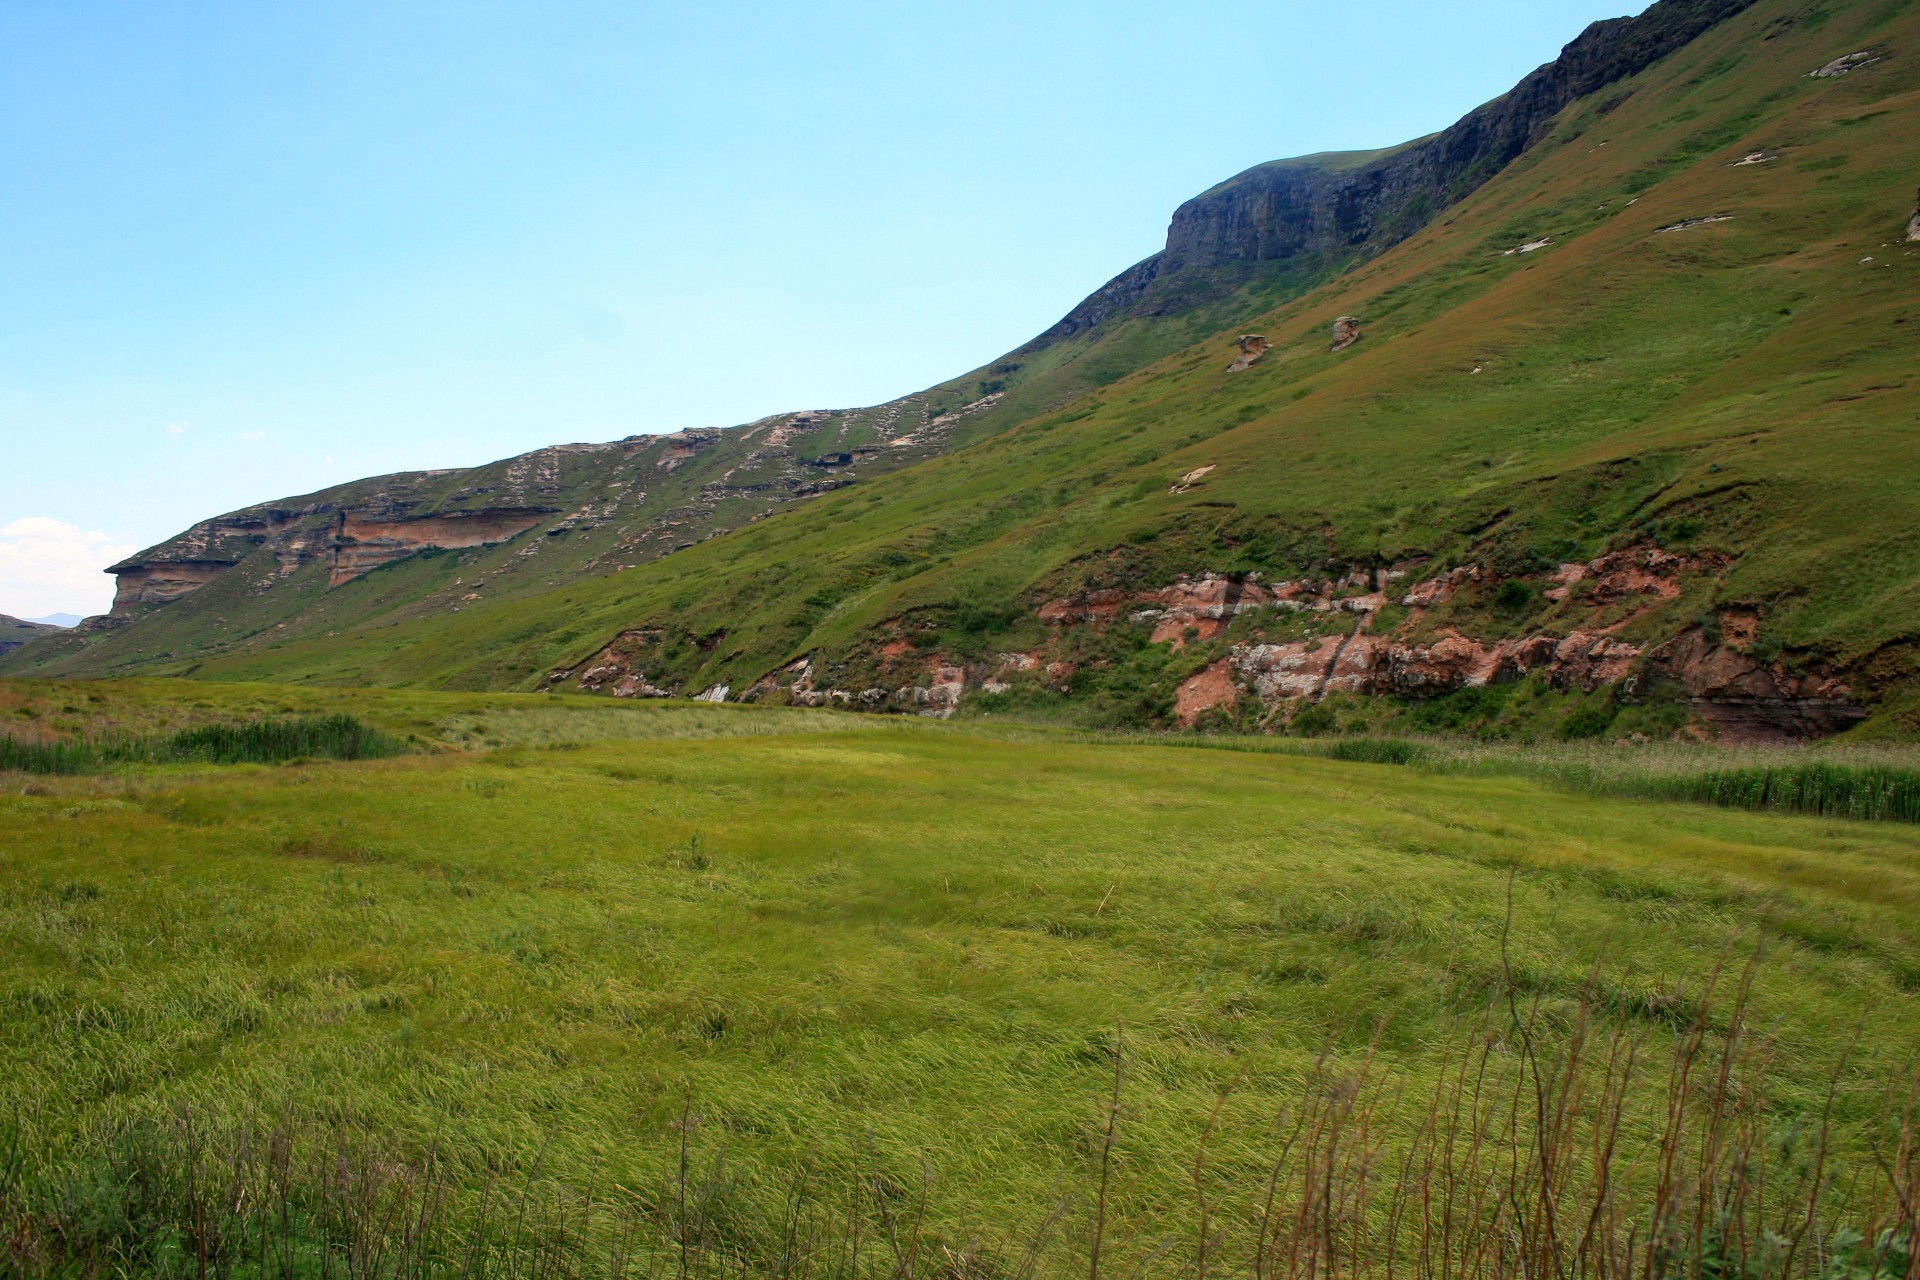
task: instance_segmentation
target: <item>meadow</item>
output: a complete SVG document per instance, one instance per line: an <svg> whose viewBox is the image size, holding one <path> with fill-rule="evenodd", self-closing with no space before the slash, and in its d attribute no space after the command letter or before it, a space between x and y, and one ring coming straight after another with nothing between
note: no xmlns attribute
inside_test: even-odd
<svg viewBox="0 0 1920 1280"><path fill-rule="evenodd" d="M441 1274L1131 1275L1518 1274L1905 1274L1914 1189L1913 1050L1920 1041L1920 862L1910 826L1584 794L1525 776L1100 739L1073 733L679 704L633 706L539 696L298 691L145 682L134 687L9 685L16 721L104 724L115 698L145 724L176 729L198 716L346 711L415 746L392 759L272 765L120 764L84 776L0 775L0 1240L28 1274L436 1275Z"/></svg>

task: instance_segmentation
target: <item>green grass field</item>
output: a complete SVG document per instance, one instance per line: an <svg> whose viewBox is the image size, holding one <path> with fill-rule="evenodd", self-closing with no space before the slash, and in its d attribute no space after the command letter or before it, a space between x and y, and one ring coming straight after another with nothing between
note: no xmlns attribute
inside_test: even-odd
<svg viewBox="0 0 1920 1280"><path fill-rule="evenodd" d="M0 1090L11 1111L15 1197L52 1196L102 1235L138 1217L106 1187L143 1122L207 1135L279 1128L323 1146L350 1132L394 1166L434 1158L456 1222L488 1185L595 1189L633 1207L657 1245L691 1183L709 1249L757 1257L800 1168L874 1191L932 1252L990 1240L1009 1274L1024 1239L1052 1224L1031 1275L1086 1268L1116 1065L1123 1081L1103 1208L1110 1259L1159 1255L1173 1273L1192 1274L1195 1186L1209 1188L1222 1250L1241 1248L1286 1124L1325 1079L1365 1069L1379 1095L1380 1159L1402 1147L1423 1103L1473 1051L1501 1078L1520 1068L1518 1026L1560 1045L1583 1018L1642 1044L1650 1063L1626 1092L1624 1130L1650 1148L1664 1112L1665 1058L1697 1022L1711 1044L1729 1033L1732 979L1761 948L1747 1021L1759 1050L1739 1071L1767 1141L1831 1112L1833 1170L1821 1192L1833 1213L1864 1218L1880 1130L1920 1039L1920 855L1911 828L1585 796L1536 782L1279 754L1098 741L1068 733L679 705L620 706L533 696L343 693L331 705L420 740L417 754L348 764L123 766L87 777L0 776ZM196 698L236 712L303 710L310 692L149 682L126 687L129 714L175 723ZM17 706L80 707L87 686L9 686Z"/></svg>

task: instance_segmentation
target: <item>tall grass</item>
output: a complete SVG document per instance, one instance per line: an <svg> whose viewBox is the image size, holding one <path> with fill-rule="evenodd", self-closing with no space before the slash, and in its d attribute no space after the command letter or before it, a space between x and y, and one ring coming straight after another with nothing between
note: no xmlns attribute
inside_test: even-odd
<svg viewBox="0 0 1920 1280"><path fill-rule="evenodd" d="M1095 740L1217 750L1312 756L1349 762L1418 767L1435 773L1527 777L1567 789L1614 797L1707 804L1715 806L1875 821L1920 822L1920 765L1911 749L1824 747L1725 747L1703 744L1652 744L1486 743L1457 738L1384 738L1362 737L1305 739L1229 736L1161 736L1102 734Z"/></svg>
<svg viewBox="0 0 1920 1280"><path fill-rule="evenodd" d="M1831 1135L1835 1099L1847 1075L1842 1052L1826 1097L1796 1109L1770 1093L1769 1064L1778 1047L1748 1022L1751 970L1716 1002L1711 979L1691 1018L1663 1031L1606 1019L1597 981L1572 1007L1523 1001L1510 971L1434 1089L1402 1089L1370 1047L1319 1056L1280 1113L1225 1120L1240 1080L1226 1088L1194 1142L1189 1175L1163 1197L1186 1204L1184 1228L1142 1235L1109 1217L1107 1191L1128 1137L1131 1082L1124 1036L1116 1032L1112 1096L1088 1101L1083 1181L1022 1221L937 1232L928 1226L935 1187L882 1172L903 1162L865 1159L788 1170L754 1187L705 1136L691 1089L678 1112L676 1157L650 1182L563 1184L530 1167L463 1184L457 1153L403 1154L340 1121L303 1134L287 1124L217 1123L187 1111L110 1134L79 1159L41 1161L21 1124L0 1131L0 1268L24 1278L124 1276L381 1280L595 1277L992 1278L1175 1276L1302 1280L1914 1280L1920 1266L1920 1075L1890 1084L1866 1158L1843 1163ZM1212 1152L1229 1140L1242 1157L1217 1167Z"/></svg>
<svg viewBox="0 0 1920 1280"><path fill-rule="evenodd" d="M1764 765L1706 770L1690 775L1656 775L1648 779L1647 794L1738 808L1767 809L1860 819L1920 822L1920 770L1839 764L1821 761L1794 765Z"/></svg>
<svg viewBox="0 0 1920 1280"><path fill-rule="evenodd" d="M1731 748L1680 744L1492 746L1454 742L1423 742L1419 764L1443 772L1534 777L1564 787L1610 796L1698 803L1727 807L1878 821L1920 822L1920 773L1911 751L1831 748Z"/></svg>
<svg viewBox="0 0 1920 1280"><path fill-rule="evenodd" d="M212 723L160 736L104 735L34 741L0 735L0 769L47 774L89 773L119 763L275 763L304 758L350 760L388 757L406 752L407 744L344 713L281 719L268 718L236 723Z"/></svg>

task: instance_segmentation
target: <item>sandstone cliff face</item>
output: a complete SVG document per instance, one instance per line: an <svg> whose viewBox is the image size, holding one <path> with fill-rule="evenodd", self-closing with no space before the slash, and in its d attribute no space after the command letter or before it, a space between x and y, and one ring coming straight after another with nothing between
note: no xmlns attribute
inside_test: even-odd
<svg viewBox="0 0 1920 1280"><path fill-rule="evenodd" d="M173 539L105 570L116 577L116 597L107 618L123 622L149 607L169 604L204 586L263 546L273 546L280 552L282 573L289 573L318 555L318 535L334 509L324 502L299 505L263 505L203 521Z"/></svg>
<svg viewBox="0 0 1920 1280"><path fill-rule="evenodd" d="M111 617L130 616L139 606L168 604L207 584L232 567L232 561L159 561L116 566L111 570L117 577L116 595L111 610Z"/></svg>
<svg viewBox="0 0 1920 1280"><path fill-rule="evenodd" d="M1128 315L1167 316L1232 290L1256 277L1261 267L1286 264L1332 269L1360 256L1372 256L1407 238L1497 174L1545 135L1552 120L1574 101L1643 71L1709 29L1749 7L1754 0L1661 0L1639 16L1597 23L1509 92L1436 135L1393 151L1310 157L1258 166L1187 202L1174 214L1164 250L1110 281L1022 351L1034 351Z"/></svg>
<svg viewBox="0 0 1920 1280"><path fill-rule="evenodd" d="M481 511L396 519L342 512L330 547L329 586L338 586L378 567L428 549L463 549L505 542L534 527L554 512L541 509L504 508Z"/></svg>
<svg viewBox="0 0 1920 1280"><path fill-rule="evenodd" d="M328 589L340 588L374 570L429 550L472 550L514 544L516 564L538 565L541 582L609 573L679 551L709 536L944 449L957 428L999 401L995 393L948 410L923 393L869 409L807 411L777 415L734 429L700 429L612 442L552 446L480 467L394 474L214 517L109 569L119 581L113 612L85 628L86 633L122 632L158 607L173 605L228 573L244 572L246 598L268 595L311 563L325 566ZM463 585L444 604L452 609L484 599ZM262 550L271 555L270 569L239 568ZM491 569L497 587L512 573Z"/></svg>

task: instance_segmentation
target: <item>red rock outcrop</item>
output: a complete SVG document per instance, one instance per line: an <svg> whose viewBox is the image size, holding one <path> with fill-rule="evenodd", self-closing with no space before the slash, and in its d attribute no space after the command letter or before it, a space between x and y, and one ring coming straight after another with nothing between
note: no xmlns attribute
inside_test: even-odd
<svg viewBox="0 0 1920 1280"><path fill-rule="evenodd" d="M1613 685L1629 697L1660 684L1677 684L1698 712L1734 739L1821 736L1863 717L1846 683L1748 653L1760 634L1757 608L1724 607L1713 640L1697 626L1653 649L1623 638L1623 630L1658 604L1681 599L1692 576L1721 567L1719 562L1641 546L1560 568L1553 576L1562 617L1585 606L1589 620L1558 633L1488 641L1454 628L1432 629L1431 613L1465 589L1499 585L1483 566L1468 563L1405 586L1422 568L1416 561L1382 569L1355 567L1330 578L1267 582L1256 574L1183 576L1162 587L1140 590L1105 588L1047 601L1036 612L1052 629L1125 625L1151 627L1150 642L1178 647L1220 639L1236 619L1258 611L1318 614L1325 634L1288 643L1262 641L1257 620L1250 639L1182 682L1174 694L1173 718L1184 727L1251 694L1272 708L1338 693L1419 701L1535 677L1558 689L1590 692ZM1001 695L1017 688L1024 674L1070 696L1078 669L1055 644L966 663L921 650L900 625L874 651L882 681L924 671L919 680L890 689L881 684L860 693L815 687L812 660L799 659L755 683L746 698L778 694L798 705L858 706L874 712L951 716L972 688ZM639 674L642 637L597 656L580 679L583 687L607 685L626 696L664 695ZM1390 588L1411 611L1399 635L1374 633Z"/></svg>
<svg viewBox="0 0 1920 1280"><path fill-rule="evenodd" d="M649 651L659 644L663 634L658 629L644 628L624 632L576 668L563 668L550 671L545 681L551 687L574 681L582 692L601 692L624 698L662 698L675 696L673 689L655 686L644 673L645 661Z"/></svg>
<svg viewBox="0 0 1920 1280"><path fill-rule="evenodd" d="M1342 637L1326 636L1312 640L1287 644L1263 644L1236 647L1230 660L1234 670L1249 682L1256 693L1266 702L1313 697L1328 691L1342 643Z"/></svg>
<svg viewBox="0 0 1920 1280"><path fill-rule="evenodd" d="M1751 642L1753 632L1746 627L1748 610L1723 611L1720 643L1715 644L1701 627L1692 627L1648 652L1644 680L1667 680L1682 687L1698 714L1716 726L1723 738L1739 741L1788 741L1829 736L1865 719L1868 711L1852 702L1854 690L1843 678L1815 671L1794 671L1781 658L1763 659L1731 646Z"/></svg>
<svg viewBox="0 0 1920 1280"><path fill-rule="evenodd" d="M1190 728L1206 712L1235 701L1241 689L1229 662L1224 659L1212 664L1183 683L1175 694L1175 718L1182 728Z"/></svg>

